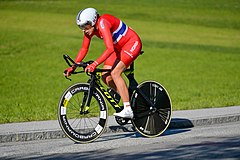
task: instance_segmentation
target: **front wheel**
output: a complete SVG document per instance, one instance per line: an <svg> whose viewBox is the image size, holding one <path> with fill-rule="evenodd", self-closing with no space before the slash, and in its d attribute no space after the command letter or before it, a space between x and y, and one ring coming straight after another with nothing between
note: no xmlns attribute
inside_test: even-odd
<svg viewBox="0 0 240 160"><path fill-rule="evenodd" d="M102 95L98 89L94 89L93 94L91 101L90 106L86 106L86 102L88 97L89 84L82 83L78 83L71 86L65 91L60 99L58 106L58 120L61 127L66 136L75 142L82 143L88 143L93 141L97 139L103 132L106 126L107 122L107 108L105 100Z"/></svg>
<svg viewBox="0 0 240 160"><path fill-rule="evenodd" d="M165 88L160 84L154 81L148 81L141 83L134 92L131 99L131 105L134 113L134 117L132 121L132 123L135 128L138 132L144 136L149 137L156 137L162 134L167 128L170 123L171 119L172 110L170 97L169 96Z"/></svg>

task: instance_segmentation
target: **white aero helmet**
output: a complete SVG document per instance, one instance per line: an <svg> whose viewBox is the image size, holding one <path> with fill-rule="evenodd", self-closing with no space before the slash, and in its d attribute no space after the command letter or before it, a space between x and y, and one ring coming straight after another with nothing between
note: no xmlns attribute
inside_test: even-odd
<svg viewBox="0 0 240 160"><path fill-rule="evenodd" d="M85 25L89 25L94 26L96 23L98 16L97 10L93 8L88 8L81 10L78 14L76 18L76 22L78 26L82 29L83 29L87 26Z"/></svg>

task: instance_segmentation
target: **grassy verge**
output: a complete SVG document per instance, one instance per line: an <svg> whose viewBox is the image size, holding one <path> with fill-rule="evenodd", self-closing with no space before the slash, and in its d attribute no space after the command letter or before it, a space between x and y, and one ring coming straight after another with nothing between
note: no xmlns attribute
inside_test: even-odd
<svg viewBox="0 0 240 160"><path fill-rule="evenodd" d="M62 58L62 54L67 53L71 56L75 57L81 45L82 33L75 24L75 16L80 9L91 6L97 8L100 13L110 13L119 17L138 32L142 39L145 53L136 60L136 77L139 82L150 79L158 81L166 87L171 96L174 110L191 109L240 105L240 87L240 49L239 45L240 39L240 2L236 0L223 0L215 1L177 0L156 1L152 0L128 1L89 1L82 0L78 1L6 1L0 0L0 62L1 66L0 95L1 100L0 109L0 123L53 119L57 118L56 114L58 99L65 88L73 83L86 80L86 75L74 76L72 82L66 81L62 75L62 71L67 67ZM105 48L101 40L94 38L87 59L95 59ZM110 110L111 115L114 110Z"/></svg>

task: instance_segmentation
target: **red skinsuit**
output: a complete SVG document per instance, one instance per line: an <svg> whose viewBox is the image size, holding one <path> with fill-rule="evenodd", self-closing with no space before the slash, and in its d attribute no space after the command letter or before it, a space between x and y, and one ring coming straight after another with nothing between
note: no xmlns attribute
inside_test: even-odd
<svg viewBox="0 0 240 160"><path fill-rule="evenodd" d="M100 64L104 62L104 65L108 65L113 66L113 65L116 60L117 59L122 61L126 66L127 67L136 59L140 52L142 47L142 44L140 39L136 33L130 28L123 23L122 21L117 18L113 16L108 14L104 14L98 18L95 28L96 28L93 35L91 36L86 35L88 34L84 34L84 36L82 46L75 60L75 62L81 62L86 55L87 54L90 43L92 36L95 35L101 39L103 39L106 47L106 49L98 59L96 60L97 64Z"/></svg>

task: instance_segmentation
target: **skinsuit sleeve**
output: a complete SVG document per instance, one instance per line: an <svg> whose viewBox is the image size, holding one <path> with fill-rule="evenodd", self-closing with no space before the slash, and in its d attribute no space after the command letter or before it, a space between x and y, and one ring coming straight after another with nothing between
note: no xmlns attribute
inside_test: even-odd
<svg viewBox="0 0 240 160"><path fill-rule="evenodd" d="M114 53L114 47L112 37L111 30L110 32L111 25L107 20L103 19L101 19L99 25L100 23L99 27L99 31L103 34L102 35L106 48L105 50L100 57L96 60L97 64L98 65L102 63L113 53Z"/></svg>
<svg viewBox="0 0 240 160"><path fill-rule="evenodd" d="M75 62L81 62L84 58L86 55L88 51L88 49L90 45L91 39L92 37L89 36L85 34L84 35L82 46L78 53L77 58L76 56Z"/></svg>

